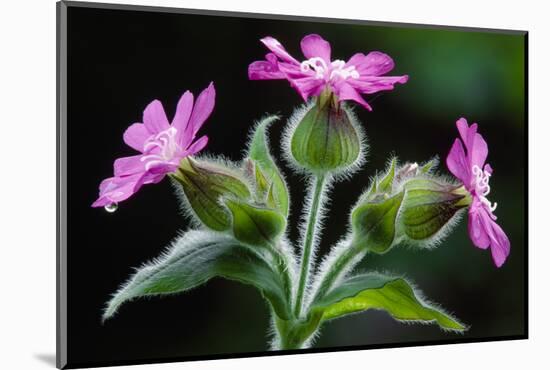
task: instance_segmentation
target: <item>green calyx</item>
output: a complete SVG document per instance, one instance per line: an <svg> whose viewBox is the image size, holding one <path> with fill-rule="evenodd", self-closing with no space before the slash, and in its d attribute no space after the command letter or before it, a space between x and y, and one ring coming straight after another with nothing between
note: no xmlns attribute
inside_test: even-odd
<svg viewBox="0 0 550 370"><path fill-rule="evenodd" d="M471 195L462 187L457 188L456 186L442 183L434 180L426 179L412 180L405 184L406 194L403 204L400 220L400 225L407 238L414 241L423 241L435 237L447 227L457 212L471 204Z"/></svg>
<svg viewBox="0 0 550 370"><path fill-rule="evenodd" d="M232 231L236 239L246 244L255 246L268 245L273 245L278 238L282 235L286 227L286 220L281 213L276 210L250 204L228 198L224 201L231 213L232 219Z"/></svg>
<svg viewBox="0 0 550 370"><path fill-rule="evenodd" d="M177 172L171 176L181 185L187 200L195 215L204 225L213 230L218 231L223 231L229 229L231 225L231 215L226 207L220 201L222 197L231 197L237 199L250 199L251 193L245 181L241 179L239 173L219 164L205 161L201 161L187 157L182 160Z"/></svg>
<svg viewBox="0 0 550 370"><path fill-rule="evenodd" d="M361 197L351 213L351 223L353 235L352 244L355 248L362 249L377 253L384 253L403 240L407 240L418 246L428 247L453 224L452 220L458 212L471 204L472 199L470 194L463 186L459 187L445 180L429 173L434 164L433 160L421 166L415 163L407 163L399 166L394 158L390 163L386 172L374 178L369 188Z"/></svg>
<svg viewBox="0 0 550 370"><path fill-rule="evenodd" d="M290 136L290 153L296 164L309 172L320 174L330 172L341 172L350 168L359 161L361 154L361 140L359 134L353 124L350 112L340 104L332 93L325 91L309 109L297 124Z"/></svg>

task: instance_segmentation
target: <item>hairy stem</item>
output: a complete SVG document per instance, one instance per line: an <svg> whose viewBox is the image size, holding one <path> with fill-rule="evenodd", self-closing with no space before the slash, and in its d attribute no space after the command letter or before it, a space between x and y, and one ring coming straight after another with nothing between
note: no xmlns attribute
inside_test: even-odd
<svg viewBox="0 0 550 370"><path fill-rule="evenodd" d="M275 263L276 264L278 273L282 276L283 280L285 295L289 306L289 310L291 309L292 299L292 279L290 273L290 269L294 268L292 267L285 253L281 251L276 248L271 248L270 252Z"/></svg>
<svg viewBox="0 0 550 370"><path fill-rule="evenodd" d="M313 300L319 299L329 291L337 280L351 270L364 256L366 249L351 245L346 247L340 255L336 257L322 278L321 282L318 287Z"/></svg>
<svg viewBox="0 0 550 370"><path fill-rule="evenodd" d="M304 295L306 285L307 285L309 272L312 262L311 260L312 248L315 237L316 224L318 220L322 193L325 182L325 175L317 175L314 184L313 195L307 221L307 225L302 252L300 274L300 276L294 310L295 317L300 317Z"/></svg>

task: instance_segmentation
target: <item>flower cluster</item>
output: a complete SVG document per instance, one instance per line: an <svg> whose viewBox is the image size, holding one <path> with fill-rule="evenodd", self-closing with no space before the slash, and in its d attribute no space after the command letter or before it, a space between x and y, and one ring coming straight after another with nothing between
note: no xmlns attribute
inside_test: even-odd
<svg viewBox="0 0 550 370"><path fill-rule="evenodd" d="M322 324L329 320L369 309L383 310L399 322L436 324L446 331L465 332L467 326L438 306L426 300L406 278L378 273L357 273L354 269L366 254L383 254L404 244L421 250L438 246L464 213L468 212L468 228L471 241L477 248L490 249L495 266L502 267L510 252L510 240L496 221L496 204L488 200L493 171L487 160L489 150L475 123L470 126L463 117L456 122L460 136L454 142L446 159L448 169L456 179L436 173L437 156L422 164L392 158L386 170L373 176L369 186L349 212L347 232L321 261L317 256L330 192L334 184L361 169L368 149L363 128L349 100L368 110L373 109L362 96L388 90L408 81L408 75L386 76L394 67L393 58L379 51L355 54L348 60L332 59L331 45L319 35L311 34L302 38L301 47L305 59L301 61L291 56L275 38L267 36L261 40L270 51L264 59L249 64L248 77L252 80L287 80L306 102L295 109L284 129L281 142L283 154L292 170L307 180L299 242L298 257L287 235L291 199L285 178L272 154L268 129L279 117L267 116L253 127L242 161L230 161L219 157L198 155L207 145L208 137L197 134L214 109L216 93L213 82L194 99L192 92L186 91L179 100L174 117L170 122L161 103L156 99L145 108L142 122L130 125L123 135L124 143L140 153L114 161L114 175L100 183L98 199L91 205L112 212L118 204L135 194L143 185L158 183L168 175L172 181L185 215L194 222L190 230L180 234L160 257L136 270L135 274L112 296L103 314L104 320L113 316L121 304L139 297L186 292L217 276L254 286L269 303L274 335L272 346L276 349L298 349L310 346Z"/></svg>
<svg viewBox="0 0 550 370"><path fill-rule="evenodd" d="M394 67L394 62L390 56L379 51L355 54L346 61L332 58L331 45L319 35L311 34L302 38L301 47L305 60L299 60L290 55L276 38L268 36L260 40L270 51L263 60L252 62L247 69L250 80L269 80L286 79L308 104L298 109L289 123L283 149L295 167L318 179L320 199L325 181L331 181L338 174L350 174L363 163L363 155L366 150L362 130L356 122L356 117L343 101L354 101L368 110L372 109L362 95L393 89L395 85L408 82L408 75L386 76ZM227 198L248 200L250 195L247 187L234 169L225 169L187 159L204 149L208 141L208 136L196 136L215 107L215 85L211 83L199 95L195 102L192 92L186 91L179 100L174 117L170 123L160 101L154 100L143 111L143 122L131 124L123 135L124 142L140 154L117 159L114 163L114 176L103 180L99 187L99 197L91 206L114 210L118 203L129 198L144 185L157 183L169 174L182 185L189 204L202 223L214 230L228 230L232 222L228 212ZM456 121L460 137L456 139L446 159L448 170L461 182L462 188L449 183L443 192L440 184L423 179L411 181L407 189L399 189L401 196L394 202L395 220L402 201L409 205L406 212L401 211L401 222L411 222L404 227L410 239L419 238L425 241L430 230L437 235L461 208L468 206L468 226L470 238L475 246L484 249L490 248L495 265L501 267L510 253L510 241L496 221L495 210L497 206L488 200L490 189L489 181L493 171L487 162L488 144L477 131L477 124L470 125L462 118ZM262 194L270 199L264 203L269 208L288 211L288 205L275 204L277 192L280 200L288 200L283 179L262 179L264 175L258 170L254 181L263 186ZM388 185L413 172L417 178L421 173L417 165L409 165L386 175ZM438 217L442 225L436 226L426 212L437 212L433 204L445 204L449 211L444 217ZM279 173L273 164L266 165L267 157L259 156L255 165L262 162L269 176ZM375 203L365 205L366 218L373 207L382 207L377 199ZM426 226L419 227L418 221L427 217L433 230ZM379 193L383 188L383 181L377 185ZM430 197L431 206L425 201ZM190 194L198 194L195 200Z"/></svg>

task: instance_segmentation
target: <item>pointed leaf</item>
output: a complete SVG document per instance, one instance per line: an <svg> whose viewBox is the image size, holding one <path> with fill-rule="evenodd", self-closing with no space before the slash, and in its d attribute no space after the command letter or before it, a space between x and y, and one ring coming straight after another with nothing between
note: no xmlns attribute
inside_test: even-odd
<svg viewBox="0 0 550 370"><path fill-rule="evenodd" d="M139 268L133 276L116 292L108 303L103 316L104 321L113 316L121 305L136 298L184 292L205 283L210 279L217 276L255 286L270 303L277 315L282 318L289 318L289 311L281 278L262 257L242 245L230 236L204 231L189 231L176 239L166 252L156 259Z"/></svg>
<svg viewBox="0 0 550 370"><path fill-rule="evenodd" d="M260 122L256 127L251 137L249 147L248 156L258 164L269 182L273 183L273 195L280 210L286 219L288 215L289 209L289 195L286 183L282 175L270 153L267 135L267 129L271 123L278 118L275 116L271 116Z"/></svg>
<svg viewBox="0 0 550 370"><path fill-rule="evenodd" d="M398 277L393 277L372 273L352 276L312 306L312 315L321 315L321 322L337 318L360 311L365 311L370 309L383 310L389 313L394 319L405 322L436 323L444 330L461 331L467 330L464 325L438 307L423 301L419 294L405 279Z"/></svg>

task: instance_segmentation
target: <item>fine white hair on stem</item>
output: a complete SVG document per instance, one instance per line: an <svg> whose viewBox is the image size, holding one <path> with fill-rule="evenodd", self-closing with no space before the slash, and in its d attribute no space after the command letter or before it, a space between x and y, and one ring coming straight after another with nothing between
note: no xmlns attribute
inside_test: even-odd
<svg viewBox="0 0 550 370"><path fill-rule="evenodd" d="M311 275L314 270L315 272L315 264L317 253L326 215L327 208L330 203L330 200L327 195L332 188L333 184L330 177L329 177L324 180L324 184L319 195L319 202L316 217L316 221L313 228L309 262L307 269L307 277L302 304L302 308L305 307L303 303L307 302L311 287ZM299 228L301 231L299 241L300 248L302 248L301 253L303 259L303 247L305 242L309 220L310 213L313 206L314 196L317 178L315 177L309 177L307 186L308 190L301 215Z"/></svg>
<svg viewBox="0 0 550 370"><path fill-rule="evenodd" d="M314 278L312 281L310 292L304 306L309 308L317 294L323 282L331 270L337 260L350 250L352 241L351 234L349 234L340 240L331 248L329 253L325 256L323 258L316 269ZM347 264L343 266L341 270L337 272L337 276L325 293L327 293L334 287L339 285L353 270L356 266L365 256L367 252L366 248L363 250L358 252Z"/></svg>

